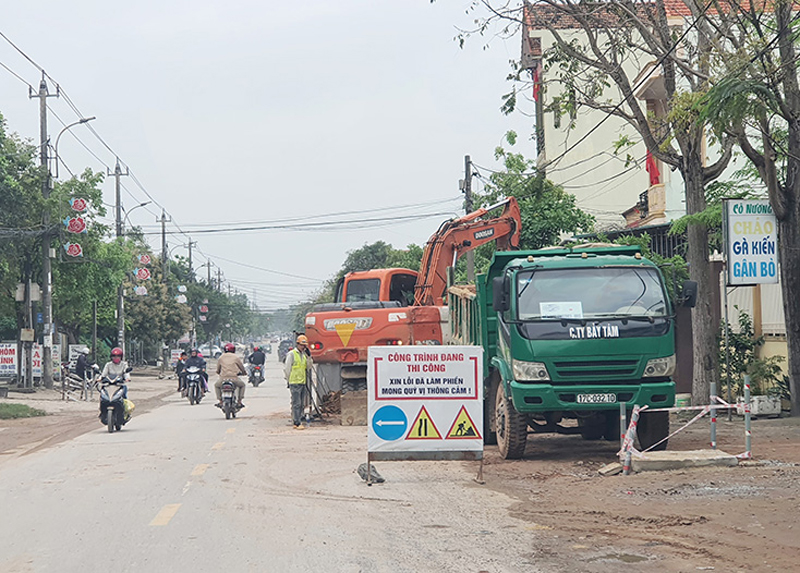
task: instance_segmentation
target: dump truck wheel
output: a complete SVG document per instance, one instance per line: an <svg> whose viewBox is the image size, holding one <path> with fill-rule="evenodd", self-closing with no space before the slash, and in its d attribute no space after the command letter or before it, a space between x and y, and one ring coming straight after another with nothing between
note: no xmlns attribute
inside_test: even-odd
<svg viewBox="0 0 800 573"><path fill-rule="evenodd" d="M520 459L524 454L527 438L527 418L515 410L510 399L506 398L502 388L498 388L496 395L496 406L495 410L497 439L500 452L504 459Z"/></svg>
<svg viewBox="0 0 800 573"><path fill-rule="evenodd" d="M637 434L641 450L647 449L669 435L669 412L648 412L646 411L641 413L638 423L637 430ZM666 450L668 441L666 440L654 448L655 451Z"/></svg>

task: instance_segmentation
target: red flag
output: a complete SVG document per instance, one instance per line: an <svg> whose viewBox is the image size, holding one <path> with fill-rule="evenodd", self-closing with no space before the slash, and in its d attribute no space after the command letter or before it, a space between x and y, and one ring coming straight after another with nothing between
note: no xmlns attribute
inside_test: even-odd
<svg viewBox="0 0 800 573"><path fill-rule="evenodd" d="M660 173L655 159L652 155L648 149L646 156L646 163L645 165L647 173L648 171L651 186L656 185L660 183Z"/></svg>
<svg viewBox="0 0 800 573"><path fill-rule="evenodd" d="M541 84L542 64L540 59L535 65L532 72L533 80L533 97L536 102L538 102L540 97L541 88Z"/></svg>

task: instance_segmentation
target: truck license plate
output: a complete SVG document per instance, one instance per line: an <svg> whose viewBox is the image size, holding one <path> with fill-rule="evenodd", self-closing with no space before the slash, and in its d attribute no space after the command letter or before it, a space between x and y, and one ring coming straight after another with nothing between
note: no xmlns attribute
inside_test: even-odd
<svg viewBox="0 0 800 573"><path fill-rule="evenodd" d="M603 394L577 394L577 403L589 404L612 403L617 403L617 398L616 394L612 393L607 393Z"/></svg>

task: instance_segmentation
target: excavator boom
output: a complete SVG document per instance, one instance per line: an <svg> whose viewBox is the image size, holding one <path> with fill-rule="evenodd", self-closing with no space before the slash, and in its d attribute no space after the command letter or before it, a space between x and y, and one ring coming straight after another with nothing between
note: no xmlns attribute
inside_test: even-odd
<svg viewBox="0 0 800 573"><path fill-rule="evenodd" d="M415 297L414 306L444 306L444 293L447 286L447 268L454 265L460 256L492 240L496 240L498 250L509 250L518 248L521 223L520 211L516 198L512 196L496 204L477 210L462 217L444 222L426 244L415 289ZM481 218L500 206L504 207L502 213L497 217L486 219Z"/></svg>

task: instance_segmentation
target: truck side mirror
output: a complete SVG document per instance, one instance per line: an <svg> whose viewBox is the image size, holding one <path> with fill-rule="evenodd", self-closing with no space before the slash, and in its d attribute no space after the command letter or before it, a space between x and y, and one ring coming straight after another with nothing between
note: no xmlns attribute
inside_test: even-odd
<svg viewBox="0 0 800 573"><path fill-rule="evenodd" d="M493 295L492 304L493 310L498 313L506 311L509 309L509 300L508 291L509 284L506 276L492 278L492 283Z"/></svg>
<svg viewBox="0 0 800 573"><path fill-rule="evenodd" d="M683 284L681 298L683 302L683 306L694 308L696 304L698 291L698 285L696 281L686 280Z"/></svg>

